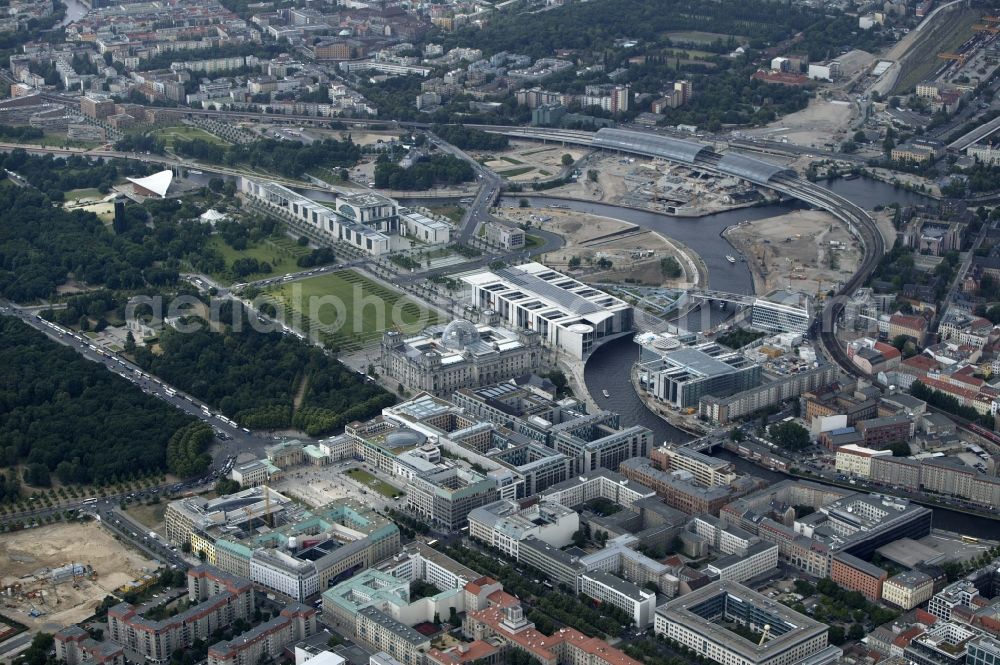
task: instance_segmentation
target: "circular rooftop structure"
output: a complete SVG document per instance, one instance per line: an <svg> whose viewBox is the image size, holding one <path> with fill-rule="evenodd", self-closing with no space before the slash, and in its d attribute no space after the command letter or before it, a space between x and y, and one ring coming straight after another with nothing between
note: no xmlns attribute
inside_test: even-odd
<svg viewBox="0 0 1000 665"><path fill-rule="evenodd" d="M392 449L418 446L423 444L426 440L426 436L419 432L408 428L400 428L386 435L385 440L386 444Z"/></svg>
<svg viewBox="0 0 1000 665"><path fill-rule="evenodd" d="M673 337L660 337L653 342L653 347L659 350L672 350L678 348L680 345L680 341Z"/></svg>
<svg viewBox="0 0 1000 665"><path fill-rule="evenodd" d="M592 333L594 329L591 325L586 324L582 323L576 323L568 326L568 330L574 333L581 334L585 334Z"/></svg>
<svg viewBox="0 0 1000 665"><path fill-rule="evenodd" d="M462 319L458 319L451 322L446 326L441 338L441 343L445 348L455 350L462 350L479 340L479 334L475 325L467 320Z"/></svg>

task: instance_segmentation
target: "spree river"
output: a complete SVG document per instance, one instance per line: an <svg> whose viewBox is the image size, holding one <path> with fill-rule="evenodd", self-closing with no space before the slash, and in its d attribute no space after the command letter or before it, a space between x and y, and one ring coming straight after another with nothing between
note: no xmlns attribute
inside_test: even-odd
<svg viewBox="0 0 1000 665"><path fill-rule="evenodd" d="M701 256L709 268L709 285L714 289L736 293L752 293L752 286L749 271L745 264L730 265L723 257L733 249L720 234L726 227L746 219L755 220L777 216L797 207L793 204L759 207L694 218L683 218L595 203L526 196L533 207L557 202L577 211L621 219L661 233L684 243ZM628 335L601 345L590 357L586 365L584 378L588 390L601 407L621 414L623 423L641 425L653 431L655 443L682 442L692 438L648 410L635 392L630 379L630 369L638 356L639 348ZM906 205L927 202L927 198L877 181L861 178L847 181L839 180L822 184L867 209L896 202ZM997 524L992 520L934 507L934 523L938 528L984 538L997 538ZM715 455L733 463L741 473L751 474L773 483L790 477L753 464L725 451L718 451ZM606 398L601 396L604 389L611 395Z"/></svg>

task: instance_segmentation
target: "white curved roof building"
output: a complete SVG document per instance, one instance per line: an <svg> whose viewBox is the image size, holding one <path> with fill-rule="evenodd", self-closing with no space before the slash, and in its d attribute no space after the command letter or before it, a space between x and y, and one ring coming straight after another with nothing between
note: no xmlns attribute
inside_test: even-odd
<svg viewBox="0 0 1000 665"><path fill-rule="evenodd" d="M133 184L136 193L145 196L157 196L161 198L165 197L173 178L173 172L170 170L166 170L141 178L127 178L127 180Z"/></svg>

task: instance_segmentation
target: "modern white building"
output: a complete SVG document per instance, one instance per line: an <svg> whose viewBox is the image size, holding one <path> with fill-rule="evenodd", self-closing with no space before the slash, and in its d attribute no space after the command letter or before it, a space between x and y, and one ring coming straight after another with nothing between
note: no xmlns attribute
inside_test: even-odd
<svg viewBox="0 0 1000 665"><path fill-rule="evenodd" d="M848 444L838 447L836 454L836 471L849 476L865 478L870 478L872 459L881 456L892 456L892 451L888 449L884 450L877 450L868 448L855 444Z"/></svg>
<svg viewBox="0 0 1000 665"><path fill-rule="evenodd" d="M129 177L125 178L133 185L133 193L136 195L149 198L165 198L173 178L173 172L169 169L141 178L135 178Z"/></svg>
<svg viewBox="0 0 1000 665"><path fill-rule="evenodd" d="M777 545L761 541L749 545L744 554L733 554L717 559L709 564L704 571L708 578L732 581L741 583L774 570L778 566L779 550Z"/></svg>
<svg viewBox="0 0 1000 665"><path fill-rule="evenodd" d="M609 500L627 509L637 500L655 496L654 490L626 478L619 473L602 467L551 486L539 494L541 500L560 503L565 506L574 507L598 498Z"/></svg>
<svg viewBox="0 0 1000 665"><path fill-rule="evenodd" d="M554 547L561 548L571 543L573 534L580 528L579 516L576 511L557 503L543 501L522 509L516 501L503 499L470 511L469 516L469 536L493 546L511 558L517 559L519 542L531 535Z"/></svg>
<svg viewBox="0 0 1000 665"><path fill-rule="evenodd" d="M295 600L304 600L320 592L318 570L314 565L296 558L280 550L258 549L250 559L250 571L251 579L263 586Z"/></svg>
<svg viewBox="0 0 1000 665"><path fill-rule="evenodd" d="M650 591L645 590L630 582L604 571L591 571L580 575L580 593L594 599L614 606L630 614L636 626L643 629L652 624L656 609L656 594Z"/></svg>
<svg viewBox="0 0 1000 665"><path fill-rule="evenodd" d="M811 310L809 297L799 292L781 289L772 292L763 298L755 298L752 305L751 326L760 330L779 333L783 332L806 333L811 322Z"/></svg>
<svg viewBox="0 0 1000 665"><path fill-rule="evenodd" d="M451 227L445 222L433 219L419 212L405 208L399 208L399 214L401 235L416 239L422 243L431 245L448 244L450 240Z"/></svg>
<svg viewBox="0 0 1000 665"><path fill-rule="evenodd" d="M493 271L483 271L462 276L461 280L471 288L473 305L479 309L495 311L503 321L512 327L537 331L555 348L575 358L581 359L587 357L596 345L609 337L631 330L633 323L633 310L631 305L616 297L538 263L532 262Z"/></svg>
<svg viewBox="0 0 1000 665"><path fill-rule="evenodd" d="M644 359L640 360L639 371L647 391L658 399L680 408L696 407L703 396L723 397L745 391L760 385L762 370L757 363L736 352L725 348L714 342L707 341L678 346L665 350L643 348Z"/></svg>
<svg viewBox="0 0 1000 665"><path fill-rule="evenodd" d="M390 199L374 194L361 194L337 199L331 207L314 201L274 182L259 181L244 177L240 181L240 192L265 211L293 225L294 229L311 232L314 237L348 244L368 254L378 256L389 252L391 248L389 233L398 230L398 213L395 202Z"/></svg>

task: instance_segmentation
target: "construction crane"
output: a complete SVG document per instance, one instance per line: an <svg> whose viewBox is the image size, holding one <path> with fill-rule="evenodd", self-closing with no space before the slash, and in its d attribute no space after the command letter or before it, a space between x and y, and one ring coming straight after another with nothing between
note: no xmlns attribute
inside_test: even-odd
<svg viewBox="0 0 1000 665"><path fill-rule="evenodd" d="M940 59L945 60L956 61L963 65L964 65L968 57L964 54L951 52L941 52L936 56Z"/></svg>
<svg viewBox="0 0 1000 665"><path fill-rule="evenodd" d="M269 527L273 528L271 523L270 510L270 502L269 487L266 483L264 486L265 512L265 522Z"/></svg>
<svg viewBox="0 0 1000 665"><path fill-rule="evenodd" d="M764 643L770 635L770 630L771 626L769 624L765 624L764 629L759 642L757 646L763 646Z"/></svg>

